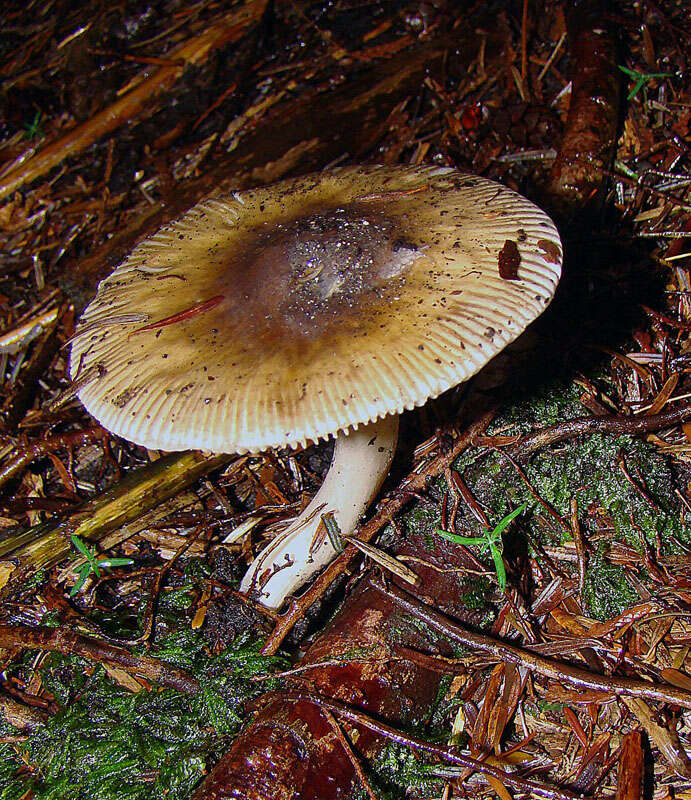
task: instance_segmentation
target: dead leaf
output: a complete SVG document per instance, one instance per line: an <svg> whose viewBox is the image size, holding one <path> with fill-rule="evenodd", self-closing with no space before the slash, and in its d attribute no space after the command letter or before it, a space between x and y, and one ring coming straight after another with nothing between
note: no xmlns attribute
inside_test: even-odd
<svg viewBox="0 0 691 800"><path fill-rule="evenodd" d="M650 739L655 745L677 775L686 779L691 779L691 765L688 756L681 746L676 733L661 725L654 718L653 713L647 703L639 698L624 696L620 698L636 717L642 725Z"/></svg>
<svg viewBox="0 0 691 800"><path fill-rule="evenodd" d="M110 665L105 665L105 669L108 675L117 683L128 690L134 693L137 693L145 687L129 673L118 667Z"/></svg>

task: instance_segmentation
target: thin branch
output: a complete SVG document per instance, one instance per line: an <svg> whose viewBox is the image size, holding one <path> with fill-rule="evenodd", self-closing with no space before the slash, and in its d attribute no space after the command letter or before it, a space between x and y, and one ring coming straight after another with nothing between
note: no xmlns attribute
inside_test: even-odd
<svg viewBox="0 0 691 800"><path fill-rule="evenodd" d="M573 419L545 428L525 437L504 451L515 459L522 460L538 450L555 443L575 438L582 435L598 433L633 435L651 432L676 425L691 418L691 403L687 403L680 408L663 413L641 417L615 416L608 417L590 416Z"/></svg>
<svg viewBox="0 0 691 800"><path fill-rule="evenodd" d="M377 797L369 781L357 756L354 752L341 726L330 711L325 708L321 708L321 710L335 734L359 779L361 784L370 800L377 800Z"/></svg>
<svg viewBox="0 0 691 800"><path fill-rule="evenodd" d="M558 155L551 172L549 192L555 205L563 208L566 214L587 205L594 197L601 201L606 183L606 170L610 167L617 141L620 83L617 68L617 36L613 25L603 12L602 3L597 0L567 3L567 24L572 86L568 116Z"/></svg>
<svg viewBox="0 0 691 800"><path fill-rule="evenodd" d="M152 508L175 495L201 477L231 460L231 455L209 456L196 451L181 453L173 453L129 474L112 488L82 506L67 519L51 520L10 536L0 542L0 558L10 557L17 566L12 575L13 580L31 570L55 565L71 553L70 534L91 542L98 541L111 531L136 519Z"/></svg>
<svg viewBox="0 0 691 800"><path fill-rule="evenodd" d="M106 439L111 435L97 423L81 430L55 434L46 438L31 442L19 443L10 455L7 462L0 470L0 487L20 473L33 461L53 453L56 449L68 449Z"/></svg>
<svg viewBox="0 0 691 800"><path fill-rule="evenodd" d="M128 672L182 692L193 693L200 689L197 680L187 672L169 663L147 656L137 656L124 648L62 628L34 627L2 624L0 628L0 647L36 649L52 651L68 655L77 655L96 662L116 665Z"/></svg>
<svg viewBox="0 0 691 800"><path fill-rule="evenodd" d="M394 586L386 588L373 583L373 587L436 631L462 644L490 654L501 662L514 663L552 679L578 688L598 691L619 696L632 696L654 701L671 703L686 708L691 708L691 692L673 687L624 677L602 676L574 666L537 655L529 650L506 643L485 634L470 631L449 619L431 607L422 603L409 594Z"/></svg>

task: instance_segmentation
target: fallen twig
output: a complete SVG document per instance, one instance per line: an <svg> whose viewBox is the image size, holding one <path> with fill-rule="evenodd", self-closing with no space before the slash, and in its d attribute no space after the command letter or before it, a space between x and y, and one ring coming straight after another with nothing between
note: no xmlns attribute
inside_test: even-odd
<svg viewBox="0 0 691 800"><path fill-rule="evenodd" d="M208 456L196 451L181 453L173 453L129 474L112 488L85 504L67 520L51 520L10 536L0 542L0 558L10 556L16 565L13 579L29 571L57 564L71 552L70 535L75 535L86 541L98 541L109 532L131 521L193 483L200 477L225 464L232 458L227 455Z"/></svg>
<svg viewBox="0 0 691 800"><path fill-rule="evenodd" d="M189 693L198 691L200 685L193 676L181 669L169 663L147 656L136 656L124 648L61 628L35 627L16 625L0 625L0 647L15 647L46 650L72 655L77 655L96 662L116 665L126 671L143 677L170 688Z"/></svg>
<svg viewBox="0 0 691 800"><path fill-rule="evenodd" d="M57 449L68 449L108 438L111 435L96 423L82 430L59 433L37 441L18 444L14 451L8 457L7 463L0 470L0 488L11 479L22 472L31 462L52 453Z"/></svg>
<svg viewBox="0 0 691 800"><path fill-rule="evenodd" d="M594 416L580 417L539 430L523 438L503 451L515 459L522 460L538 450L555 443L575 438L582 435L600 433L634 435L651 432L676 425L691 418L691 403L687 403L672 411L641 417L615 416L608 417Z"/></svg>
<svg viewBox="0 0 691 800"><path fill-rule="evenodd" d="M18 425L35 398L39 383L39 379L44 375L60 346L60 338L56 333L60 328L67 311L62 310L57 321L50 324L40 335L34 344L31 354L20 370L11 393L0 401L0 429L9 434L15 434Z"/></svg>
<svg viewBox="0 0 691 800"><path fill-rule="evenodd" d="M399 588L392 586L387 588L372 584L379 591L436 631L458 642L494 656L500 661L514 663L560 682L583 689L594 690L618 696L630 696L655 701L671 703L686 708L691 708L691 692L676 688L629 678L599 675L563 662L558 662L536 654L527 649L503 642L486 634L470 631L449 619L431 607L424 604Z"/></svg>
<svg viewBox="0 0 691 800"><path fill-rule="evenodd" d="M359 778L361 784L367 795L370 800L378 800L368 778L350 744L341 726L328 708L321 708L322 711L330 725Z"/></svg>
<svg viewBox="0 0 691 800"><path fill-rule="evenodd" d="M640 731L629 731L624 737L619 759L616 800L640 800L643 792L643 783L645 771L644 764L644 752L642 744Z"/></svg>

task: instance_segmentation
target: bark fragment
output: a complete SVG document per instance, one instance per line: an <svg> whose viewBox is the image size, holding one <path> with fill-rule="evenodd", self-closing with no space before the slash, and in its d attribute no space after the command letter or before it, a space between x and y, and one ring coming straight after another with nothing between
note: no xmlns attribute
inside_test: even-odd
<svg viewBox="0 0 691 800"><path fill-rule="evenodd" d="M571 97L566 126L557 158L551 173L548 191L552 204L566 216L585 205L602 200L606 174L613 159L618 123L620 84L620 74L617 68L617 43L611 24L607 18L607 4L597 0L571 1L567 17L567 24L571 66Z"/></svg>
<svg viewBox="0 0 691 800"><path fill-rule="evenodd" d="M300 664L313 664L316 668L302 672L295 682L295 689L332 698L382 718L392 725L405 725L419 719L420 711L429 708L438 690L440 675L423 664L396 657L395 648L401 645L423 652L442 645L437 635L403 616L393 601L362 581L347 598L322 635L315 639ZM326 717L313 703L301 700L288 705L279 696L262 708L193 796L195 800L300 798L306 800L334 800L351 796L357 782L356 772ZM414 555L428 564L414 563L421 580L420 595L450 612L468 618L468 612L459 599L460 582L455 568L461 565L461 549L441 539L431 547L421 534L414 534L397 551L397 555ZM350 726L345 730L359 755L372 759L385 742L365 727ZM340 656L342 664L332 664Z"/></svg>

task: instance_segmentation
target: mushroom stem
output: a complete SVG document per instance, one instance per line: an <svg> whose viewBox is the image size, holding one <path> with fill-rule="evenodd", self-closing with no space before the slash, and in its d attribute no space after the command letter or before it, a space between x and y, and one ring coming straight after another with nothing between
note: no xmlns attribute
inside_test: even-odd
<svg viewBox="0 0 691 800"><path fill-rule="evenodd" d="M336 437L331 465L318 492L298 517L284 530L255 558L241 584L241 591L252 592L263 605L272 609L279 609L287 596L295 591L336 556L339 551L325 531L321 516L332 513L342 535L350 535L378 491L387 473L395 451L398 435L398 416L394 414Z"/></svg>

